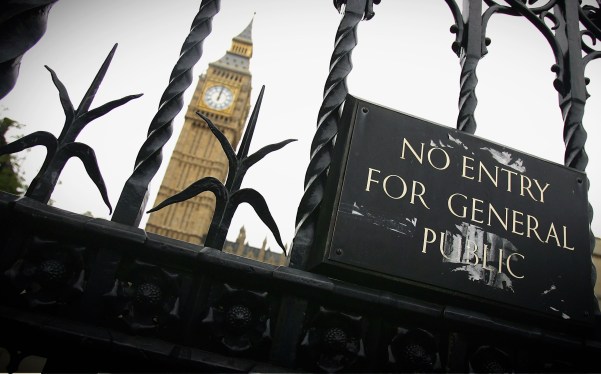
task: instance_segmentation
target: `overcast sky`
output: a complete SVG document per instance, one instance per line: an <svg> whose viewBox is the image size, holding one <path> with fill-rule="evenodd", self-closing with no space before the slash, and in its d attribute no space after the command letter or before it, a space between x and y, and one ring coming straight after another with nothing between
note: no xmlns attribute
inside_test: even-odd
<svg viewBox="0 0 601 374"><path fill-rule="evenodd" d="M200 4L199 0L158 1L154 0L60 0L50 11L47 34L23 58L19 79L13 91L0 102L4 115L26 125L11 135L46 130L58 136L65 121L57 92L44 65L56 70L76 107L113 43L120 44L92 108L129 94L144 93L141 97L91 123L77 139L94 147L107 186L111 203L115 206L125 181L132 172L135 160L181 47ZM253 80L253 105L262 84L267 86L251 150L288 138L300 139L262 160L247 175L243 186L255 188L264 195L286 243L290 243L294 233L294 219L303 188L303 181L336 32L340 18L330 0L285 1L279 0L223 0L220 13L213 20L213 31L204 44L204 54L194 70L196 77L206 70L208 63L219 59L230 46L231 39L245 27L256 12L253 30L254 55L251 61ZM454 20L444 0L412 1L385 0L375 8L375 18L359 25L359 44L353 53L354 68L348 80L350 93L361 98L450 127L456 124L460 65L450 46L455 37L448 31ZM476 118L479 126L476 135L556 163L563 163L562 118L550 68L554 61L551 49L541 34L524 19L495 14L490 22L487 35L492 39L488 55L479 63ZM599 218L601 208L601 61L592 61L585 73L591 80L584 124L588 134L590 200ZM80 213L90 211L97 217L110 218L108 210L80 162L73 158L68 164L52 197L57 207ZM242 205L234 218L228 238L235 239L241 226L245 225L250 245L260 246L266 236L272 249L278 246L249 206ZM164 149L165 158L161 169L153 181L148 210L152 205L183 122L183 110L174 123L174 135ZM42 163L45 151L38 147L21 155L27 184L34 177ZM601 218L593 220L593 230L598 237L601 232ZM196 84L196 78L183 100L188 104Z"/></svg>

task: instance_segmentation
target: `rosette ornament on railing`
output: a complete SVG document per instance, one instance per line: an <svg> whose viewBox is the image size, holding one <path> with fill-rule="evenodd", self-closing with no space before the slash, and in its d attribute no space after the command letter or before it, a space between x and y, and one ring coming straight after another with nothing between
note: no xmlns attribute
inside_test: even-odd
<svg viewBox="0 0 601 374"><path fill-rule="evenodd" d="M116 43L110 52L83 98L78 108L75 110L66 89L53 70L46 66L59 93L60 100L65 114L65 123L58 139L51 133L44 131L38 131L23 137L1 148L0 155L18 152L31 147L39 145L45 146L47 151L46 157L40 171L31 183L25 195L41 202L47 203L58 181L59 176L67 161L72 157L76 157L81 160L88 174L99 190L103 199L111 212L112 208L108 198L106 187L98 166L95 154L92 148L85 144L75 141L80 132L92 121L106 114L112 110L142 95L140 94L127 96L107 103L89 111L89 109L100 85L107 71L116 49Z"/></svg>
<svg viewBox="0 0 601 374"><path fill-rule="evenodd" d="M199 112L195 113L204 120L221 145L227 157L229 165L228 175L225 185L213 177L205 177L197 181L179 193L165 200L147 213L154 212L172 204L185 201L194 197L203 192L210 191L216 196L216 205L213 218L204 245L217 249L223 248L232 218L239 204L244 203L251 205L259 217L271 231L280 247L285 251L278 228L262 195L253 189L240 189L244 177L249 168L265 157L268 153L275 152L296 139L290 139L264 147L248 157L248 152L258 117L265 86L263 86L252 113L237 154L223 133L210 120Z"/></svg>
<svg viewBox="0 0 601 374"><path fill-rule="evenodd" d="M161 98L158 111L151 122L146 139L139 152L135 162L134 171L125 184L111 220L133 226L138 226L146 206L149 185L162 163L162 148L171 137L173 130L172 123L183 107L183 94L193 81L193 74L192 69L202 56L204 39L210 34L212 27L212 19L220 11L220 0L203 0L199 10L192 23L191 30L183 44L179 58L172 71L168 85Z"/></svg>
<svg viewBox="0 0 601 374"><path fill-rule="evenodd" d="M47 20L50 9L57 0L31 0L27 1L9 0L4 0L0 5L0 46L0 99L7 95L15 85L19 72L20 64L22 56L44 35L47 25Z"/></svg>
<svg viewBox="0 0 601 374"><path fill-rule="evenodd" d="M341 108L348 93L346 78L352 69L351 54L357 43L357 26L362 19L371 19L373 15L373 3L379 4L379 0L334 0L334 4L340 12L344 3L344 14L336 34L334 50L331 57L329 73L325 84L323 101L318 115L317 128L311 147L311 156L304 183L305 190L300 202L296 218L296 231L291 252L290 267L303 269L314 240L315 228L319 213L319 207L323 199L328 170L331 163L334 141L337 134Z"/></svg>

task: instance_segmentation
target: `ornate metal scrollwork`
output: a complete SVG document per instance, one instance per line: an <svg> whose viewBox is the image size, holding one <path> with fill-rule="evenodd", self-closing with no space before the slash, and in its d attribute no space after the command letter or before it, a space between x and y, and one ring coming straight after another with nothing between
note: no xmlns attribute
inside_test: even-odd
<svg viewBox="0 0 601 374"><path fill-rule="evenodd" d="M563 21L550 11L557 4L557 0L550 0L540 6L529 6L538 2L529 0L527 3L519 0L512 0L508 1L510 8L497 4L491 0L486 0L487 4L492 2L498 9L498 13L516 16L523 16L534 26L538 29L548 42L551 48L555 58L555 64L550 68L556 75L553 85L557 91L561 93L565 88L565 71L564 51L554 32L560 28L565 26ZM549 20L554 24L550 27L545 21Z"/></svg>
<svg viewBox="0 0 601 374"><path fill-rule="evenodd" d="M240 355L252 354L256 356L265 355L271 342L270 311L267 292L260 292L238 289L226 284L220 290L221 294L211 306L202 322L205 329L209 331L212 339L218 342L228 353Z"/></svg>
<svg viewBox="0 0 601 374"><path fill-rule="evenodd" d="M451 47L453 51L460 58L461 45L463 40L464 26L464 22L462 16L461 10L458 6L455 0L445 0L451 11L455 22L450 28L451 33L455 34L456 38Z"/></svg>
<svg viewBox="0 0 601 374"><path fill-rule="evenodd" d="M125 274L117 279L112 290L105 295L116 317L124 322L134 332L151 331L168 326L172 322L179 319L179 306L180 302L179 295L179 275L169 272L156 265L146 263L136 260Z"/></svg>
<svg viewBox="0 0 601 374"><path fill-rule="evenodd" d="M573 88L579 86L574 81L579 79L578 75L583 73L579 65L588 63L591 59L601 57L596 55L585 57L583 61L575 61L569 54L580 55L580 50L587 44L582 41L582 35L596 36L594 31L584 31L580 36L580 46L569 42L567 34L571 32L568 28L578 28L578 14L571 14L568 21L567 16L568 11L572 12L570 3L560 3L555 0L550 0L539 6L531 6L538 1L507 0L509 7L499 4L492 0L485 0L491 13L494 11L515 16L523 16L538 29L548 42L553 52L556 62L550 69L557 75L553 83L560 96L560 105L564 119L564 141L566 145L565 160L565 165L584 171L588 160L584 147L586 133L582 125L586 93L574 92L585 88ZM597 13L588 7L586 11L579 7L578 11L584 25L589 25L595 31L596 27L587 15L593 15ZM547 25L546 20L553 22L552 26ZM590 51L590 47L584 47L585 52Z"/></svg>
<svg viewBox="0 0 601 374"><path fill-rule="evenodd" d="M461 60L459 107L459 113L457 123L457 129L474 134L477 126L474 114L478 102L475 91L478 83L476 72L478 63L483 56L487 54L487 47L492 41L486 37L486 30L488 22L493 14L500 13L515 16L524 16L540 31L550 44L556 58L556 63L551 70L556 73L555 87L558 91L563 90L564 64L561 47L554 35L553 31L559 27L559 20L551 11L557 0L551 0L539 6L534 6L538 1L507 0L508 5L500 4L493 0L484 0L488 7L482 15L481 0L470 0L466 8L468 21L464 21L464 16L454 0L446 0L455 20L455 24L451 28L451 32L456 34L456 39L452 45L453 50ZM544 20L549 20L553 21L553 26L549 27Z"/></svg>
<svg viewBox="0 0 601 374"><path fill-rule="evenodd" d="M436 341L433 335L426 331L421 329L408 330L399 328L396 335L388 346L389 360L399 370L406 372L432 372L437 364L438 353L438 349Z"/></svg>
<svg viewBox="0 0 601 374"><path fill-rule="evenodd" d="M582 49L586 54L583 61L585 68L589 62L595 59L601 58L601 51L597 46L597 40L601 40L601 8L590 5L584 5L579 8L579 17L582 24L585 28L581 33ZM585 36L590 39L590 45L586 40ZM586 82L588 85L588 78Z"/></svg>
<svg viewBox="0 0 601 374"><path fill-rule="evenodd" d="M350 370L365 357L362 334L363 326L363 317L355 316L330 310L321 307L309 326L301 343L301 352L304 356L303 363L310 365L309 369L318 368L327 372L336 372Z"/></svg>
<svg viewBox="0 0 601 374"><path fill-rule="evenodd" d="M34 238L24 257L18 260L4 273L12 285L32 307L65 305L75 300L83 293L85 276L84 247L66 245L62 243Z"/></svg>
<svg viewBox="0 0 601 374"><path fill-rule="evenodd" d="M591 61L595 59L601 58L601 50L595 48L597 40L601 40L601 11L599 7L599 2L597 2L597 7L590 5L584 5L579 8L579 17L581 22L585 29L581 31L582 47L586 54L584 58L584 63L585 67ZM590 38L590 44L586 42L585 36Z"/></svg>

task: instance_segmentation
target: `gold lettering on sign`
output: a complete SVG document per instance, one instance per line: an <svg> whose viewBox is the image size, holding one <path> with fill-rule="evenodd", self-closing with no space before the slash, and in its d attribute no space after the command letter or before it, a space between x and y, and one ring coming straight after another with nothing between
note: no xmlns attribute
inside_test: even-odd
<svg viewBox="0 0 601 374"><path fill-rule="evenodd" d="M429 165L433 168L437 170L444 170L448 168L451 162L449 154L442 148L437 147L433 147L428 150L427 155L427 160ZM418 154L416 150L406 138L403 138L401 150L401 159L406 160L406 152L407 148L409 151L418 162L421 165L423 165L424 151L425 143L420 143L421 147ZM443 158L442 162L439 161L435 162L432 155L436 152L443 154ZM438 157L434 157L434 159L438 159Z"/></svg>
<svg viewBox="0 0 601 374"><path fill-rule="evenodd" d="M574 247L569 247L567 244L567 230L566 226L563 226L563 248L566 249L574 251Z"/></svg>
<svg viewBox="0 0 601 374"><path fill-rule="evenodd" d="M498 272L502 273L503 271L503 258L504 253L502 247L500 250L499 248L498 261Z"/></svg>
<svg viewBox="0 0 601 374"><path fill-rule="evenodd" d="M410 201L411 204L414 204L415 197L419 198L423 206L427 208L428 209L430 209L427 205L423 198L424 193L425 194L426 190L425 186L420 182L416 181L413 181L412 188L412 193ZM420 193L416 193L416 186L420 186L421 191Z"/></svg>
<svg viewBox="0 0 601 374"><path fill-rule="evenodd" d="M493 270L493 268L489 267L488 264L488 259L489 255L488 252L490 248L487 244L484 244L483 253L482 268L486 270Z"/></svg>
<svg viewBox="0 0 601 374"><path fill-rule="evenodd" d="M375 169L369 168L368 167L368 172L367 183L365 191L369 192L370 190L370 184L371 182L380 183L372 178L372 172L375 172L380 173L380 171Z"/></svg>
<svg viewBox="0 0 601 374"><path fill-rule="evenodd" d="M454 216L458 218L468 218L470 222L492 226L498 223L504 230L516 235L523 236L535 239L542 243L548 244L550 242L560 248L571 250L575 249L568 245L567 233L567 227L562 225L563 231L559 234L554 223L550 222L548 227L547 234L544 241L539 231L540 223L536 217L522 212L504 207L504 215L498 213L502 210L480 199L469 197L460 193L452 193L447 200L448 211ZM485 217L489 217L485 222Z"/></svg>
<svg viewBox="0 0 601 374"><path fill-rule="evenodd" d="M381 185L382 190L387 197L394 200L401 200L407 195L408 189L408 184L403 177L393 174L388 175L383 179L381 184L378 176L383 172L373 168L368 168L365 192L372 192L372 188ZM409 199L409 203L414 205L418 202L427 209L430 209L425 199L426 191L426 186L419 181L413 180L411 183L411 195Z"/></svg>
<svg viewBox="0 0 601 374"><path fill-rule="evenodd" d="M438 170L444 170L449 167L450 163L450 158L448 154L444 149L436 147L432 148L428 151L428 160L430 165L434 168ZM437 166L433 163L431 155L436 150L441 151L444 156L445 161L443 165L441 166Z"/></svg>
<svg viewBox="0 0 601 374"><path fill-rule="evenodd" d="M474 261L474 263L470 263L475 266L479 264L479 258L477 252L478 248L477 243L471 240L467 240L466 242L466 246L467 254L472 255L467 258L469 264L469 260L473 255ZM473 247L471 251L470 250L470 243L474 245L471 247Z"/></svg>
<svg viewBox="0 0 601 374"><path fill-rule="evenodd" d="M476 240L470 239L471 235L464 232L465 244L462 244L462 237L457 236L453 237L447 232L440 231L440 236L437 235L436 231L428 227L424 227L421 253L427 254L428 245L439 242L438 247L440 254L443 258L443 262L468 265L474 271L490 271L494 274L507 272L512 278L519 279L525 278L525 275L516 273L512 265L519 260L525 260L525 256L517 252L511 252L517 249L510 243L505 243L509 246L509 255L505 256L508 251L504 248L493 248L488 244L484 242L481 251ZM475 226L464 223L464 227L480 230ZM496 235L490 233L485 235L487 237ZM447 241L447 235L449 235L449 241ZM497 258L495 263L495 252ZM490 261L491 257L492 252L492 261Z"/></svg>
<svg viewBox="0 0 601 374"><path fill-rule="evenodd" d="M540 202L543 203L544 203L544 194L545 190L549 187L549 183L546 183L545 187L543 188L542 189L537 179L533 179L539 190L540 194Z"/></svg>
<svg viewBox="0 0 601 374"><path fill-rule="evenodd" d="M401 155L401 159L405 159L405 151L406 147L408 147L410 152L413 153L414 157L415 157L421 165L423 161L424 143L420 143L421 147L420 154L418 155L414 148L411 145L405 137L403 140Z"/></svg>
<svg viewBox="0 0 601 374"><path fill-rule="evenodd" d="M483 222L485 221L476 219L476 213L483 213L483 210L481 209L476 208L477 203L484 203L484 201L479 199L473 198L472 201L472 212L471 219L473 222L480 223L485 223Z"/></svg>
<svg viewBox="0 0 601 374"><path fill-rule="evenodd" d="M523 213L515 210L513 212L513 218L512 233L523 236L524 233L520 231L517 231L517 226L523 226L524 224L522 220L521 222L521 217L523 217ZM517 218L519 214L520 218Z"/></svg>
<svg viewBox="0 0 601 374"><path fill-rule="evenodd" d="M493 214L497 219L497 220L506 231L507 231L508 227L508 217L509 209L505 207L505 214L504 221L501 217L496 209L491 205L489 205L488 223L486 224L491 227L491 219Z"/></svg>
<svg viewBox="0 0 601 374"><path fill-rule="evenodd" d="M474 159L470 157L466 156L463 156L462 168L462 172L461 176L468 179L474 179L473 175L472 177L471 177L466 174L466 169L474 170L474 167L472 166L468 166L467 164L467 160L474 161Z"/></svg>
<svg viewBox="0 0 601 374"><path fill-rule="evenodd" d="M539 225L538 221L535 216L528 215L527 218L527 237L530 238L530 233L532 232L540 242L544 242L543 241L540 236L536 230L537 229Z"/></svg>
<svg viewBox="0 0 601 374"><path fill-rule="evenodd" d="M424 238L423 242L422 253L426 253L426 250L427 244L432 243L434 243L436 239L436 232L428 228L423 228L425 229L424 234ZM430 234L432 235L432 239L430 240L428 240L428 234Z"/></svg>
<svg viewBox="0 0 601 374"><path fill-rule="evenodd" d="M520 190L520 194L521 196L525 196L524 191L527 191L530 196L533 200L537 201L535 197L533 196L531 191L530 188L532 185L530 178L523 174L521 174L520 177L520 183L521 187Z"/></svg>
<svg viewBox="0 0 601 374"><path fill-rule="evenodd" d="M541 187L541 183L535 178L531 178L524 174L520 174L514 171L494 165L494 169L488 166L482 161L477 161L471 157L463 155L461 163L461 177L470 180L475 180L479 183L489 182L493 187L499 188L500 184L504 185L504 189L508 192L514 192L513 182L519 185L515 192L522 196L537 202L544 203L544 194L549 187L549 183L545 183L544 187ZM502 172L501 176L499 171Z"/></svg>
<svg viewBox="0 0 601 374"><path fill-rule="evenodd" d="M512 257L515 256L522 257L520 258L524 259L524 257L522 254L518 253L513 253L509 255L506 260L506 267L508 272L515 278L520 279L525 277L523 275L521 276L515 274L511 269L511 262L510 262Z"/></svg>
<svg viewBox="0 0 601 374"><path fill-rule="evenodd" d="M454 193L449 197L447 205L450 212L455 216L459 218L466 218L466 214L467 208L463 205L463 210L461 214L457 214L455 210L453 209L452 205L452 201L454 197L459 196L467 200L467 196L464 195L459 193Z"/></svg>
<svg viewBox="0 0 601 374"><path fill-rule="evenodd" d="M545 242L548 243L550 238L554 238L556 242L556 244L559 248L561 246L560 243L555 227L553 223L552 222L549 228L548 234L546 239Z"/></svg>
<svg viewBox="0 0 601 374"><path fill-rule="evenodd" d="M396 175L389 175L383 179L383 189L386 195L391 198L397 200L395 199L400 199L406 194L407 190L407 186L404 180L400 176ZM395 177L399 179L402 184L403 188L403 191L399 196L395 197L391 195L388 191L387 184L388 186L388 180L393 177Z"/></svg>
<svg viewBox="0 0 601 374"><path fill-rule="evenodd" d="M511 181L512 179L512 175L517 175L517 173L513 171L502 168L501 167L501 171L505 172L507 175L507 192L511 192L512 190L512 185Z"/></svg>
<svg viewBox="0 0 601 374"><path fill-rule="evenodd" d="M499 168L495 165L495 174L494 178L485 166L484 163L480 162L479 165L479 175L478 182L482 183L482 178L483 172L482 174L483 170L485 175L486 174L491 182L495 187L498 187L498 172Z"/></svg>

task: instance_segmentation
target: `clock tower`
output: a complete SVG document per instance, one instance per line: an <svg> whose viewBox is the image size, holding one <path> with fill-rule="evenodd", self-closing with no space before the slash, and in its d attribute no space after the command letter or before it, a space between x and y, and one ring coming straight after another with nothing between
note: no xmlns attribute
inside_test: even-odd
<svg viewBox="0 0 601 374"><path fill-rule="evenodd" d="M195 112L199 111L207 117L223 132L235 149L241 138L250 108L251 78L249 64L253 51L252 22L237 36L232 39L231 47L222 58L209 64L207 71L200 76L195 92L186 112L185 121L156 199L155 205L181 191L202 177L212 176L224 182L228 170L227 159L218 141L204 122ZM195 244L202 244L207 233L214 212L215 198L211 193L203 193L189 200L169 206L151 214L146 226L146 231Z"/></svg>

